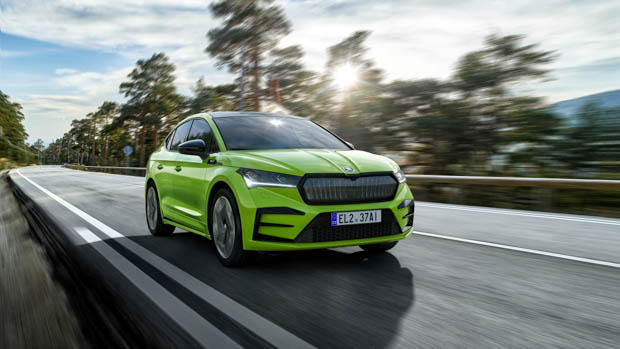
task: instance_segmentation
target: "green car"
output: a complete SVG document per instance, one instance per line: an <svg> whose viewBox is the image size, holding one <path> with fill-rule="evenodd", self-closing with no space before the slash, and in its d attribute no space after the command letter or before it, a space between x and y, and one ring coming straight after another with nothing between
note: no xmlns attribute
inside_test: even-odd
<svg viewBox="0 0 620 349"><path fill-rule="evenodd" d="M379 252L388 250L411 233L414 208L413 195L406 183L405 176L396 163L388 158L357 150L353 146L314 122L299 117L249 112L216 112L194 115L181 122L151 156L147 165L145 192L146 196L146 216L149 229L153 235L170 235L176 227L213 239L219 260L227 267L249 263L257 251L275 251L317 249L356 245L365 250Z"/></svg>

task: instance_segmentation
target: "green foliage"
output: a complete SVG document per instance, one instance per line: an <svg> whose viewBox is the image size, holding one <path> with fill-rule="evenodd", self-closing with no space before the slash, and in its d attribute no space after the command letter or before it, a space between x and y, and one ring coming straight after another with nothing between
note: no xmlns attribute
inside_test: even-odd
<svg viewBox="0 0 620 349"><path fill-rule="evenodd" d="M582 177L591 178L620 179L620 108L602 108L597 102L592 101L583 106L577 115L577 122L575 126L561 129L561 135L556 156L563 167L563 172Z"/></svg>
<svg viewBox="0 0 620 349"><path fill-rule="evenodd" d="M294 45L283 48L271 50L269 54L269 63L265 68L265 74L267 78L265 89L265 94L275 102L279 103L292 113L298 115L302 115L314 118L320 118L324 113L318 100L321 97L317 97L326 85L321 79L320 74L304 69L302 60L304 53L300 46Z"/></svg>
<svg viewBox="0 0 620 349"><path fill-rule="evenodd" d="M519 35L512 35L502 36L492 35L486 38L484 48L467 54L459 60L453 82L455 89L466 95L491 96L500 96L508 94L510 85L533 79L547 79L548 70L542 67L546 64L551 63L555 57L553 51L539 51L537 45L531 44L525 45L521 44L525 36Z"/></svg>
<svg viewBox="0 0 620 349"><path fill-rule="evenodd" d="M547 71L543 65L552 62L553 52L538 50L536 45L522 44L523 36L510 35L505 37L493 36L488 37L483 48L467 54L459 60L453 78L444 82L426 80L409 82L403 81L394 83L389 88L393 106L390 112L409 120L411 140L416 146L412 155L418 170L425 173L463 175L507 174L536 176L545 174L550 157L560 120L549 111L540 98L518 95L518 83L547 78Z"/></svg>
<svg viewBox="0 0 620 349"><path fill-rule="evenodd" d="M9 96L5 94L0 89L0 158L9 159L1 161L4 163L10 160L11 162L25 164L35 161L35 155L26 145L26 140L28 136L23 125L24 117L22 110L22 106L18 103L11 102Z"/></svg>
<svg viewBox="0 0 620 349"><path fill-rule="evenodd" d="M194 95L195 96L188 101L188 115L211 111L222 111L234 109L234 103L236 91L236 85L232 84L228 85L210 86L206 85L203 78L200 78L193 89Z"/></svg>
<svg viewBox="0 0 620 349"><path fill-rule="evenodd" d="M151 152L159 143L160 132L162 124L167 120L174 119L179 113L179 107L183 101L182 97L176 93L176 88L174 84L175 77L174 75L175 67L164 53L157 53L147 60L138 60L134 69L128 76L129 80L121 83L119 91L130 98L121 109L119 124L132 120L138 130L139 138L137 151L140 165L144 166L147 152ZM147 131L151 133L149 138Z"/></svg>

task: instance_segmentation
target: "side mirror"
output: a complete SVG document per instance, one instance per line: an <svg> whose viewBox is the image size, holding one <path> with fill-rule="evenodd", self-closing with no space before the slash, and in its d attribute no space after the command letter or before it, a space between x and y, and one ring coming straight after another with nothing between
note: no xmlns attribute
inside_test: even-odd
<svg viewBox="0 0 620 349"><path fill-rule="evenodd" d="M206 145L204 141L200 139L193 139L195 140L190 140L180 144L178 149L181 154L202 156L205 155Z"/></svg>
<svg viewBox="0 0 620 349"><path fill-rule="evenodd" d="M356 149L354 145L350 142L346 141L344 141L346 144L354 150Z"/></svg>

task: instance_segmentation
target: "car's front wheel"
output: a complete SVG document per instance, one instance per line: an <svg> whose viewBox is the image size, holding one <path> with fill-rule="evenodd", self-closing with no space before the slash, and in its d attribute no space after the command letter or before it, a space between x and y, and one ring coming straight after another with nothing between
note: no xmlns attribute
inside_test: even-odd
<svg viewBox="0 0 620 349"><path fill-rule="evenodd" d="M394 242L389 242L373 244L361 245L360 246L364 251L377 253L384 252L393 248L399 242L397 241L392 241Z"/></svg>
<svg viewBox="0 0 620 349"><path fill-rule="evenodd" d="M239 266L249 264L255 255L254 251L246 251L243 249L242 228L237 204L233 194L229 189L223 188L218 190L215 194L210 211L210 230L216 249L218 259L226 266Z"/></svg>
<svg viewBox="0 0 620 349"><path fill-rule="evenodd" d="M164 224L161 217L161 213L157 191L153 183L149 183L147 190L146 201L146 215L148 227L152 235L159 236L164 236L171 235L175 229L175 227L171 225Z"/></svg>

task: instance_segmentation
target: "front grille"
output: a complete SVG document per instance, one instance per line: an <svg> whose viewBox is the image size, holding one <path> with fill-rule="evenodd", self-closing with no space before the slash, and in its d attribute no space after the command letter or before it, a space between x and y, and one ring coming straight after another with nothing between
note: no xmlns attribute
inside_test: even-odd
<svg viewBox="0 0 620 349"><path fill-rule="evenodd" d="M360 239L379 237L400 234L402 232L391 210L387 209L383 209L381 214L382 218L382 222L378 223L337 226L331 226L331 213L322 213L316 216L296 238L294 242L301 243L326 242L335 241L355 240Z"/></svg>
<svg viewBox="0 0 620 349"><path fill-rule="evenodd" d="M302 196L307 204L331 204L354 203L385 201L391 200L394 197L398 184L395 178L390 174L368 175L362 175L352 176L338 175L334 176L328 175L310 175L302 180L301 191Z"/></svg>

